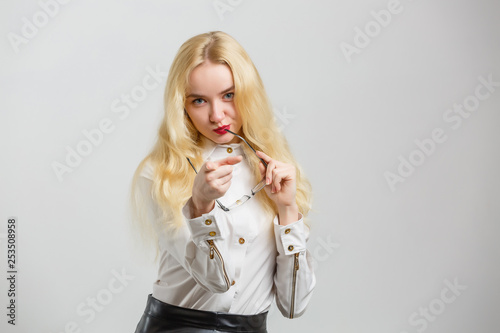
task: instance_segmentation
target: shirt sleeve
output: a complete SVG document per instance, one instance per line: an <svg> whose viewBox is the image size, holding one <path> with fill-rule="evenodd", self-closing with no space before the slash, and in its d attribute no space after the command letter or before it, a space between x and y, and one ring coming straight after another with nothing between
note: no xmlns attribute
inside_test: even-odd
<svg viewBox="0 0 500 333"><path fill-rule="evenodd" d="M161 210L157 203L152 196L151 190L153 181L142 175L138 181L138 189L143 198L147 211L147 218L152 224L158 236L160 251L166 251L176 259L180 264L203 289L216 293L226 292L230 287L231 275L233 271L228 255L228 233L229 217L216 204L212 211L197 218L190 218L188 203L183 207L184 223L178 229L166 230L164 226L160 224Z"/></svg>
<svg viewBox="0 0 500 333"><path fill-rule="evenodd" d="M279 225L277 215L274 220L274 228L277 248L278 252L277 259L277 267L274 280L276 291L276 299L277 307L284 316L290 318L295 318L301 316L305 311L313 292L316 282L311 255L307 249L306 245L309 235L309 229L304 223L302 214L300 214L300 219L288 225Z"/></svg>

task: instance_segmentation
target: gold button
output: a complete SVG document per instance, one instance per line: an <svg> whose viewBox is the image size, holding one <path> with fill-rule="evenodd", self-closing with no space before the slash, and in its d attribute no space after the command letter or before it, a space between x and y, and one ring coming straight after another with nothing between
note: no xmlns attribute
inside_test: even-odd
<svg viewBox="0 0 500 333"><path fill-rule="evenodd" d="M205 224L208 225L209 225L213 222L212 221L211 219L207 219L206 221L205 219Z"/></svg>
<svg viewBox="0 0 500 333"><path fill-rule="evenodd" d="M288 245L288 250L291 251L293 251L294 248L291 244L289 247Z"/></svg>
<svg viewBox="0 0 500 333"><path fill-rule="evenodd" d="M235 281L233 280L231 284L231 285L235 285Z"/></svg>
<svg viewBox="0 0 500 333"><path fill-rule="evenodd" d="M233 152L233 150L230 146L229 148L228 146L227 151L229 154Z"/></svg>
<svg viewBox="0 0 500 333"><path fill-rule="evenodd" d="M216 232L212 231L208 234L213 237L214 236L216 235Z"/></svg>
<svg viewBox="0 0 500 333"><path fill-rule="evenodd" d="M244 244L245 243L245 239L244 238L240 238L239 241L240 244Z"/></svg>
<svg viewBox="0 0 500 333"><path fill-rule="evenodd" d="M285 230L285 234L291 233L289 232L292 231L288 228Z"/></svg>

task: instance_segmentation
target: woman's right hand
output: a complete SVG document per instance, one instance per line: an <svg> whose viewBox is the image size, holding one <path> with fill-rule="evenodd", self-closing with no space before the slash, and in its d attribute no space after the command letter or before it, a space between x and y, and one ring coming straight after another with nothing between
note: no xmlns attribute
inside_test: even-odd
<svg viewBox="0 0 500 333"><path fill-rule="evenodd" d="M231 156L217 161L209 161L204 164L199 171L194 180L192 194L193 212L193 217L197 217L209 212L214 208L215 200L221 197L227 192L231 183L233 167L236 164L242 161L242 156Z"/></svg>

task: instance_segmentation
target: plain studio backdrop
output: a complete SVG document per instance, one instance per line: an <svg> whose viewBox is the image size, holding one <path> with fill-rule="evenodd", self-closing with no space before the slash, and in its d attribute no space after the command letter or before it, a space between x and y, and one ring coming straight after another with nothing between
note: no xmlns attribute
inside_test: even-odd
<svg viewBox="0 0 500 333"><path fill-rule="evenodd" d="M308 245L316 265L317 287L305 315L294 320L284 319L274 305L269 316L269 332L415 333L419 332L498 333L500 300L500 176L500 5L498 1L407 0L359 1L261 1L227 0L167 1L25 0L0 3L1 28L0 171L0 277L0 331L29 333L96 332L134 332L156 277L156 265L137 252L129 225L128 192L133 172L154 142L162 114L165 77L179 46L193 35L219 29L235 37L250 54L263 79L279 125L314 188L314 210L310 215L312 230ZM15 273L9 273L8 261L9 219L16 218ZM15 300L15 326L8 324L11 300ZM13 287L7 278L14 274Z"/></svg>

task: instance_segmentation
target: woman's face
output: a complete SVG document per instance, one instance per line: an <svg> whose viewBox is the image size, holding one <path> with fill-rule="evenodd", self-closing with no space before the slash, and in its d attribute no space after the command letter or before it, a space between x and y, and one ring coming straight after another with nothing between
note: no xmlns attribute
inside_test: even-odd
<svg viewBox="0 0 500 333"><path fill-rule="evenodd" d="M241 118L234 104L234 85L232 73L230 69L227 65L213 63L207 60L192 71L189 78L190 83L187 88L185 109L190 118L197 130L207 138L218 144L239 142L239 138L223 130L225 127L239 135L242 124Z"/></svg>

